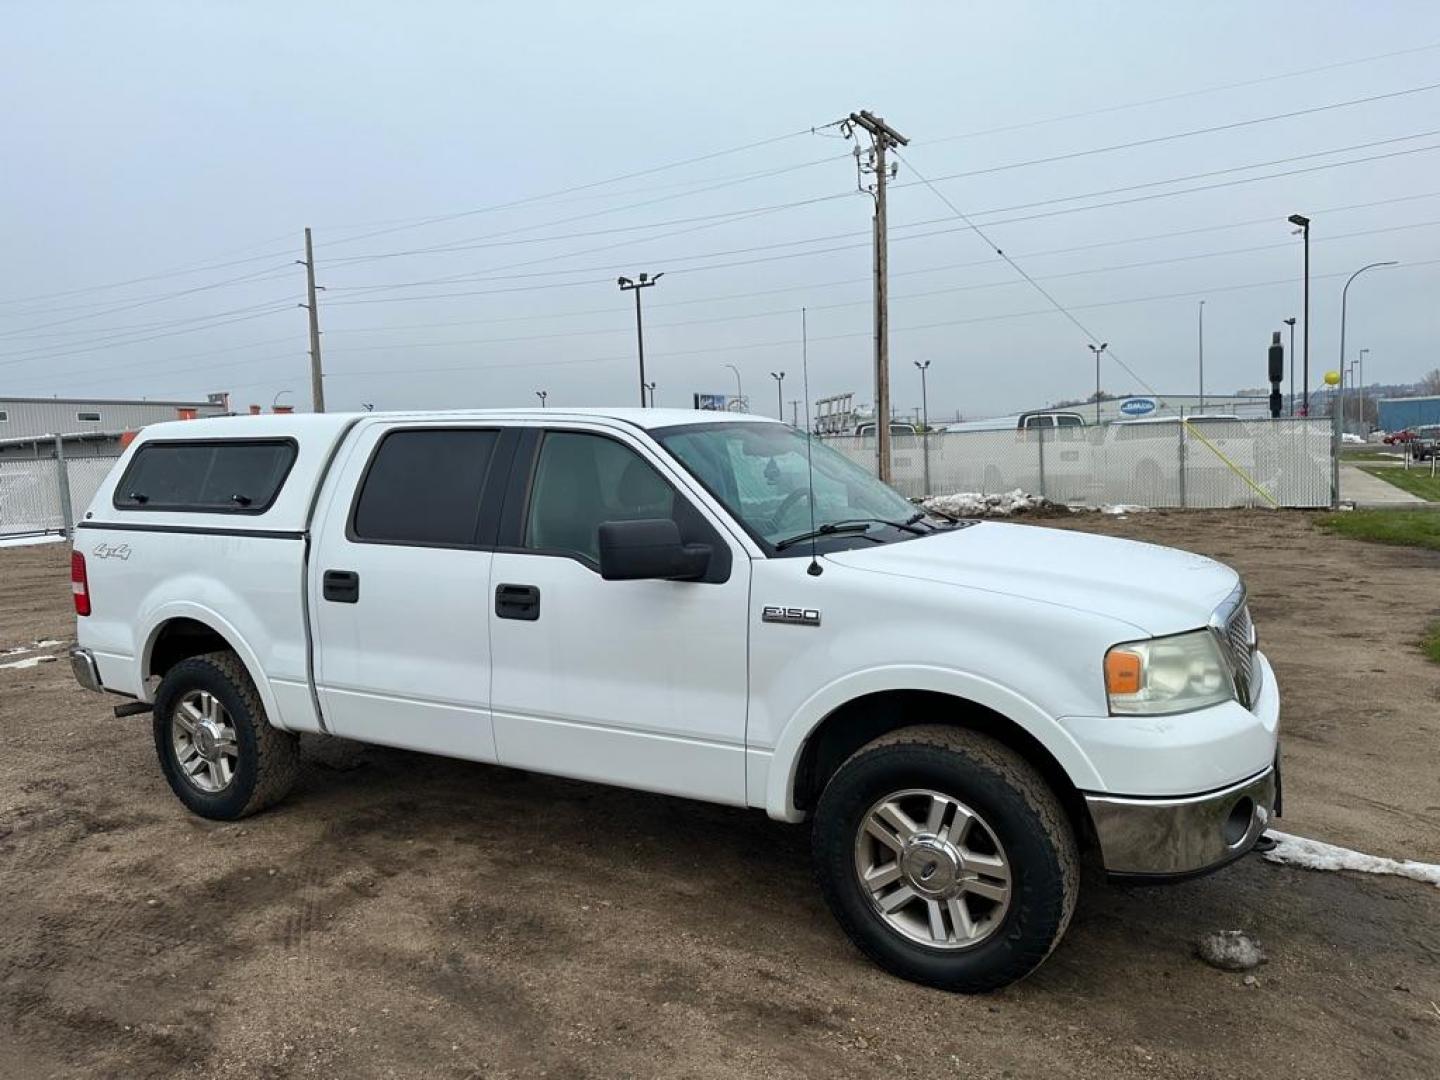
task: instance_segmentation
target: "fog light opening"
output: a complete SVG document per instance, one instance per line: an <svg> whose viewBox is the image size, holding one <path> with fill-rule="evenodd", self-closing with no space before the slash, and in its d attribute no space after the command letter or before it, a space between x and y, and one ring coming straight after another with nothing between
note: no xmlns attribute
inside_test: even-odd
<svg viewBox="0 0 1440 1080"><path fill-rule="evenodd" d="M1227 846L1234 847L1242 841L1249 831L1255 812L1255 804L1248 795L1239 799L1232 808L1223 826L1222 834Z"/></svg>

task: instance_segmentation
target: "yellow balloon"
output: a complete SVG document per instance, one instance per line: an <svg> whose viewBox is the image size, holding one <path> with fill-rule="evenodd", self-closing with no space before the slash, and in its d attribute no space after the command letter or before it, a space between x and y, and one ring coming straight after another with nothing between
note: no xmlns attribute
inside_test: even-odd
<svg viewBox="0 0 1440 1080"><path fill-rule="evenodd" d="M1340 372L1335 371L1327 371L1324 375L1324 381L1327 385L1334 386L1339 384L1341 380Z"/></svg>

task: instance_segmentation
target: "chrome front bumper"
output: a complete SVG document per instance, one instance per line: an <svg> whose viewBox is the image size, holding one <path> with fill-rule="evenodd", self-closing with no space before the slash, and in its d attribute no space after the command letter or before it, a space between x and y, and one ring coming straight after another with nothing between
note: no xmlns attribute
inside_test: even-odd
<svg viewBox="0 0 1440 1080"><path fill-rule="evenodd" d="M1110 874L1151 877L1192 876L1216 869L1248 852L1275 817L1278 783L1277 766L1272 766L1253 778L1216 792L1186 798L1128 798L1106 795L1086 795L1086 801L1100 845L1105 868Z"/></svg>
<svg viewBox="0 0 1440 1080"><path fill-rule="evenodd" d="M99 692L105 691L94 658L90 651L77 645L70 648L68 654L73 674L78 684L88 690Z"/></svg>

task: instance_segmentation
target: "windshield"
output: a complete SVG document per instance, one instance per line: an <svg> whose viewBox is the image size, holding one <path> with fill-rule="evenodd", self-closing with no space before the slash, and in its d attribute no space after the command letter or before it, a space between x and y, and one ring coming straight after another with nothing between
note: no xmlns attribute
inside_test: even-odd
<svg viewBox="0 0 1440 1080"><path fill-rule="evenodd" d="M699 425L655 432L656 439L714 494L756 536L771 545L811 530L806 434L786 425L737 422ZM817 438L813 440L814 527L864 519L903 523L915 518L917 510L903 497Z"/></svg>

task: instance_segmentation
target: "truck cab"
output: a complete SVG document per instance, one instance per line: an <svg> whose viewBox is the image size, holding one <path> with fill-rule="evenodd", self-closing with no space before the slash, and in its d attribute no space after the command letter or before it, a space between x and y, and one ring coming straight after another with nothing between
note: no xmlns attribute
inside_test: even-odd
<svg viewBox="0 0 1440 1080"><path fill-rule="evenodd" d="M72 568L78 631L71 662L82 685L130 699L119 713L149 712L161 768L180 802L203 816L233 820L279 802L298 774L299 736L334 736L761 810L780 822L810 821L821 889L841 925L861 950L894 973L956 991L990 990L1026 975L1057 945L1074 908L1085 845L1113 875L1165 879L1213 870L1247 852L1277 812L1278 688L1255 637L1238 575L1210 559L1148 545L1028 526L934 520L821 441L774 420L681 410L547 410L215 418L146 428L116 465L76 530Z"/></svg>

